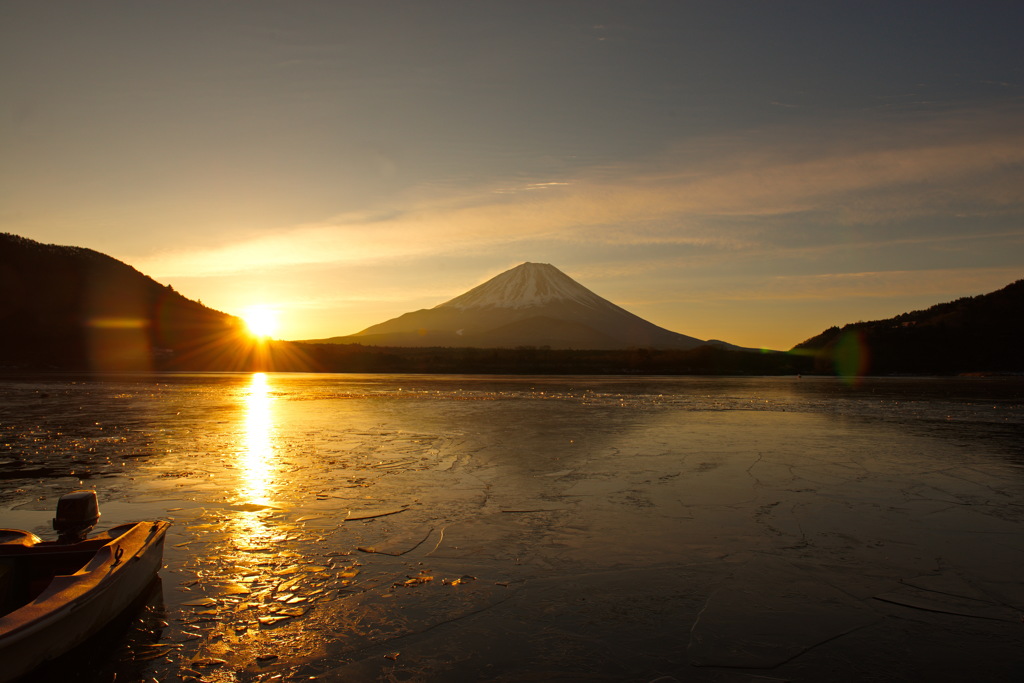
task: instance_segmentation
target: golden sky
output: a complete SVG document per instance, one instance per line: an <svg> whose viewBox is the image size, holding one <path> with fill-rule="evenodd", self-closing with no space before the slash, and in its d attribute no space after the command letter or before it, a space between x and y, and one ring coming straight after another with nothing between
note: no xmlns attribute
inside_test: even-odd
<svg viewBox="0 0 1024 683"><path fill-rule="evenodd" d="M788 348L832 325L882 317L996 289L1024 276L1024 58L1018 44L1024 6L1016 3L621 2L180 2L6 2L0 8L0 86L5 94L0 133L0 231L103 251L213 308L236 314L257 305L278 311L280 338L299 339L349 334L408 311L434 306L523 261L551 263L598 294L662 327L695 337L757 347Z"/></svg>

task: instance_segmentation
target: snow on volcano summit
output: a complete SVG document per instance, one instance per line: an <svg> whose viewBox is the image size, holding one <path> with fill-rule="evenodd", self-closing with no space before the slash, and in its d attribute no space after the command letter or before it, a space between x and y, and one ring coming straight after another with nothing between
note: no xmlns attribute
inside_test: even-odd
<svg viewBox="0 0 1024 683"><path fill-rule="evenodd" d="M453 299L434 307L435 309L450 308L463 310L489 307L517 309L540 306L558 301L571 301L590 307L599 307L610 303L581 285L550 264L526 262L505 272Z"/></svg>
<svg viewBox="0 0 1024 683"><path fill-rule="evenodd" d="M694 348L707 342L659 327L595 294L552 265L527 262L502 273L463 294L432 308L413 311L375 325L355 334L318 341L383 346L509 348L528 346L564 349Z"/></svg>

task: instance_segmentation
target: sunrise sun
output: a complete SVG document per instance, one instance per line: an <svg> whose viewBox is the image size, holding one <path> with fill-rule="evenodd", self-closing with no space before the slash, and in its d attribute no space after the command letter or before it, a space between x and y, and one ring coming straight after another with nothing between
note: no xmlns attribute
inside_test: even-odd
<svg viewBox="0 0 1024 683"><path fill-rule="evenodd" d="M274 334L278 328L278 321L277 312L270 308L265 306L251 306L245 310L241 316L252 334L261 337L268 337Z"/></svg>

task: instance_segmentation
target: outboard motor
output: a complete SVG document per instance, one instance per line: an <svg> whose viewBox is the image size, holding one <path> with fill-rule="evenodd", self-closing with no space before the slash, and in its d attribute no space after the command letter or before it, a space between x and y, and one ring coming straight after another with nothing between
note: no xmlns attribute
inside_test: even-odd
<svg viewBox="0 0 1024 683"><path fill-rule="evenodd" d="M53 527L58 533L58 544L76 543L84 540L89 531L96 525L100 516L96 492L92 490L78 490L64 495L58 500L56 516L52 521Z"/></svg>

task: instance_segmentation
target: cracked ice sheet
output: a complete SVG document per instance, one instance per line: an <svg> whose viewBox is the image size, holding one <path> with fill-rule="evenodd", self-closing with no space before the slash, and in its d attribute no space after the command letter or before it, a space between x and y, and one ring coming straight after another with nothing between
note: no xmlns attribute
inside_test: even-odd
<svg viewBox="0 0 1024 683"><path fill-rule="evenodd" d="M927 611L1001 621L1018 624L1021 620L1020 613L983 597L978 598L928 589L921 589L907 584L895 591L876 595L875 599L894 604ZM976 593L969 586L965 592Z"/></svg>
<svg viewBox="0 0 1024 683"><path fill-rule="evenodd" d="M567 681L582 680L605 681L638 680L637 671L674 671L685 656L686 634L702 603L698 597L719 580L719 569L710 563L690 566L567 572L512 584L503 595L509 599L479 603L482 609L453 620L442 619L413 638L400 638L360 652L358 659L327 671L309 669L326 680L488 681ZM684 680L705 682L748 681L747 677L723 677L720 672L696 671L687 673ZM400 654L395 660L386 659L387 652ZM652 674L642 677L644 681L657 677ZM477 588L482 580L468 585Z"/></svg>
<svg viewBox="0 0 1024 683"><path fill-rule="evenodd" d="M818 645L877 621L880 617L858 602L819 579L785 561L769 557L756 557L738 569L709 598L692 629L689 650L690 663L697 666L768 669L776 667Z"/></svg>
<svg viewBox="0 0 1024 683"><path fill-rule="evenodd" d="M829 616L801 611L806 598L827 583L884 619L808 650L769 673L794 680L837 680L836 660L860 667L841 680L909 680L880 674L896 669L917 674L935 658L936 639L971 672L982 666L989 680L1020 680L1005 674L1020 655L1018 624L929 612L871 599L900 589L900 581L951 569L987 595L1018 608L1024 601L1011 598L1022 561L1016 553L1024 510L1020 469L1009 469L1004 446L977 435L969 422L924 430L885 407L885 421L868 414L836 415L795 401L792 411L694 410L641 399L622 405L529 398L482 401L360 396L312 399L300 384L322 379L270 378L283 392L273 401L273 421L254 431L242 392L179 393L173 388L147 411L109 412L121 400L96 401L96 414L81 410L74 386L63 411L48 398L44 412L12 418L9 434L46 432L31 448L42 449L42 462L61 462L55 453L76 452L90 467L106 467L104 457L124 469L93 481L104 493L104 524L170 514L176 518L165 553L166 636L179 637L180 604L210 593L220 601L224 622L196 622L197 639L148 664L146 675L164 680L195 655L229 660L225 676L259 667L287 671L311 660L320 669L340 665L334 654L454 680L464 657L477 678L490 679L502 666L521 676L552 679L585 672L607 680L653 680L652 672L715 681L723 672L689 666L686 649L698 611L726 597L720 590L740 562L773 555L805 574L795 585L804 593L789 597L789 570L762 575L750 568L751 603L780 600L779 609L792 607L794 649L803 622L833 625ZM303 615L268 627L238 628L274 600L221 596L219 585L245 583L253 593L283 584L313 606ZM54 500L33 500L63 486L68 478L28 484L19 498L48 526ZM469 573L479 582L451 588L433 582L391 589L426 568L437 580ZM349 511L383 506L410 506L405 513L344 523ZM118 429L119 438L79 442L64 430ZM382 637L360 640L338 631L331 624L371 625ZM594 579L597 571L636 569L628 578ZM273 509L251 511L259 483ZM325 566L292 586L294 572L305 565ZM358 546L391 548L402 555L358 554ZM273 647L274 665L258 665L251 657ZM508 652L487 645L510 633ZM502 510L567 508L509 515ZM141 399L123 400L131 408L148 408ZM864 392L850 400L876 405Z"/></svg>

